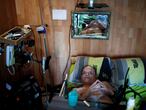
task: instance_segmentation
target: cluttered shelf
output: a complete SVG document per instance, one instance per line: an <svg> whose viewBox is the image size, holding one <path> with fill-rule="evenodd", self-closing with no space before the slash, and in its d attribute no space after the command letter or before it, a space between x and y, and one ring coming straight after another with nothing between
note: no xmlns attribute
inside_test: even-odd
<svg viewBox="0 0 146 110"><path fill-rule="evenodd" d="M13 45L17 45L25 38L26 38L32 34L32 30L27 28L24 28L20 26L15 26L15 27L9 30L1 35L0 36L0 42Z"/></svg>

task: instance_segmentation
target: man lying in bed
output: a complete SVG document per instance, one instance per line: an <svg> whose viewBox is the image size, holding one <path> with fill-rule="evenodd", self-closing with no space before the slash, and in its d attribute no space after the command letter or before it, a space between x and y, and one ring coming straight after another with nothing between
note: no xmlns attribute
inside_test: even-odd
<svg viewBox="0 0 146 110"><path fill-rule="evenodd" d="M83 67L81 75L81 81L83 85L81 87L77 88L76 89L79 95L79 98L83 100L88 100L96 102L99 102L112 104L113 102L112 103L112 98L111 98L114 94L114 88L106 81L101 81L97 79L96 74L96 69L95 69L92 67L88 65L84 67Z"/></svg>

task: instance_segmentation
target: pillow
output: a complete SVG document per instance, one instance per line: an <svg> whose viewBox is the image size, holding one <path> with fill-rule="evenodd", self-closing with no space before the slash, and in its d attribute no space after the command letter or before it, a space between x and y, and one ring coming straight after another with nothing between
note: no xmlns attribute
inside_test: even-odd
<svg viewBox="0 0 146 110"><path fill-rule="evenodd" d="M144 66L144 65L141 59L139 58L128 58L127 60L126 58L127 66L130 68L129 71L128 75L129 81L130 86L132 83L132 85L135 84L144 84L145 73Z"/></svg>
<svg viewBox="0 0 146 110"><path fill-rule="evenodd" d="M112 59L112 63L113 67L112 72L112 79L111 77L113 85L118 88L119 86L124 84L124 80L126 72L128 68L126 61L127 60L121 59Z"/></svg>
<svg viewBox="0 0 146 110"><path fill-rule="evenodd" d="M113 63L114 67L112 75L112 81L115 85L119 86L124 84L124 81L127 70L129 67L128 77L129 81L129 85L142 84L144 84L144 80L145 76L144 66L142 60L139 58L125 58L121 59L116 59L112 60L112 65Z"/></svg>
<svg viewBox="0 0 146 110"><path fill-rule="evenodd" d="M72 73L69 73L68 81L74 83L80 83L80 77L82 69L85 65L90 65L95 67L96 68L97 76L99 75L101 66L103 61L103 58L105 57L90 57L82 56L78 57L78 58L74 66L74 70L72 72L70 67L70 72ZM72 64L71 68L73 66Z"/></svg>

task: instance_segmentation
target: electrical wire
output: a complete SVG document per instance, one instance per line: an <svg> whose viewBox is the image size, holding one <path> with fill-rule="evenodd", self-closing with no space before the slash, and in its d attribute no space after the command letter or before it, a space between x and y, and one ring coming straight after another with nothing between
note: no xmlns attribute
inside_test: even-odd
<svg viewBox="0 0 146 110"><path fill-rule="evenodd" d="M11 67L12 70L11 71L9 66L7 69L10 75L13 75L11 76L15 75L15 69L13 65Z"/></svg>
<svg viewBox="0 0 146 110"><path fill-rule="evenodd" d="M66 71L68 67L71 53L71 45L70 41L71 33L71 26L70 26L69 30L69 34L68 43L69 41L68 47L69 51L68 49L68 56L65 68L62 76L63 82L59 95L60 96L62 96L64 91L65 84L68 76L68 72L67 74Z"/></svg>
<svg viewBox="0 0 146 110"><path fill-rule="evenodd" d="M71 37L72 25L70 25L69 30L69 35L68 42L69 44L67 45L69 46L68 49L69 47L68 54L67 62L65 68L63 72L63 79L62 77L63 81L66 75L65 74L65 73L69 63L69 60L71 56L71 44L70 39ZM79 0L77 0L76 5L75 3L75 7L73 11L76 11L77 5L79 4Z"/></svg>
<svg viewBox="0 0 146 110"><path fill-rule="evenodd" d="M71 25L69 29L69 33L68 44L69 42L68 47L68 56L67 61L63 74L63 79L64 79L66 75L65 74L66 71L69 63L69 61L71 54L71 44L70 40L71 34Z"/></svg>
<svg viewBox="0 0 146 110"><path fill-rule="evenodd" d="M63 78L62 76L63 82L59 95L59 96L63 96L62 95L64 89L65 83L67 79L68 75L67 76L68 72L67 74L66 71L69 65L69 61L71 56L71 43L70 39L71 41L70 37L71 39L72 26L71 24L69 28L69 32L68 45L68 56L65 68L63 72L63 76L62 74ZM75 7L73 11L76 11L77 6L79 2L79 0L77 0Z"/></svg>
<svg viewBox="0 0 146 110"><path fill-rule="evenodd" d="M36 62L39 63L40 63L42 62L37 59L39 59L38 56L36 46L34 47L35 49L35 53L36 59L34 59L33 54L31 58L31 59ZM32 29L33 35L34 37L34 31ZM35 42L35 44L36 44L36 43ZM39 46L38 45L38 47L39 47Z"/></svg>

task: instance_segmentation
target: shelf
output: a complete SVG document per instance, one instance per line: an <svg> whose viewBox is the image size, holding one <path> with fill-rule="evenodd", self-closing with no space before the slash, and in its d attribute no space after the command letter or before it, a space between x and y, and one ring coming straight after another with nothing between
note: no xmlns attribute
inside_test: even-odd
<svg viewBox="0 0 146 110"><path fill-rule="evenodd" d="M15 27L9 30L1 35L0 36L0 42L7 44L13 45L17 45L26 38L32 34L32 30L30 29L23 28L19 26L15 26Z"/></svg>
<svg viewBox="0 0 146 110"><path fill-rule="evenodd" d="M97 9L104 8L109 8L109 6L107 4L103 3L94 3L92 8L88 7L88 4L82 3L77 4L77 7L80 8L86 8L90 9L99 8Z"/></svg>
<svg viewBox="0 0 146 110"><path fill-rule="evenodd" d="M89 7L87 3L78 3L76 6L76 11L92 11L90 12L95 11L111 11L110 7L108 7L110 6L105 3L95 3L94 2L93 7Z"/></svg>

